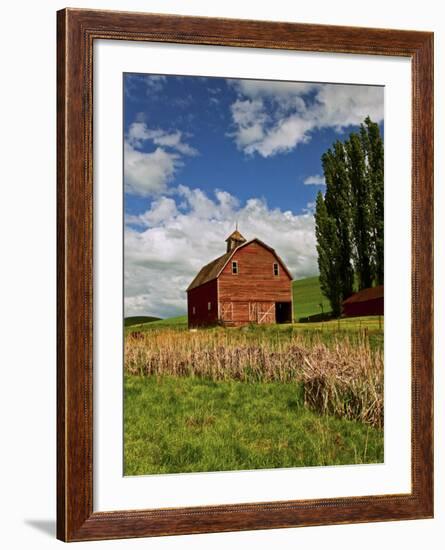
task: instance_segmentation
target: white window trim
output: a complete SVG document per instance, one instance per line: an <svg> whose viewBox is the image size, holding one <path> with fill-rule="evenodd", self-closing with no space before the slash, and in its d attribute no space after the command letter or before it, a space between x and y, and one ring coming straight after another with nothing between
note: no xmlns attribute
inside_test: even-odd
<svg viewBox="0 0 445 550"><path fill-rule="evenodd" d="M239 273L239 268L238 261L232 261L232 274L234 275L238 275ZM235 272L234 270L234 266L236 270Z"/></svg>
<svg viewBox="0 0 445 550"><path fill-rule="evenodd" d="M278 262L274 262L273 265L273 275L276 277L278 277L280 273L279 268L279 264ZM276 274L275 271L275 265L276 267Z"/></svg>

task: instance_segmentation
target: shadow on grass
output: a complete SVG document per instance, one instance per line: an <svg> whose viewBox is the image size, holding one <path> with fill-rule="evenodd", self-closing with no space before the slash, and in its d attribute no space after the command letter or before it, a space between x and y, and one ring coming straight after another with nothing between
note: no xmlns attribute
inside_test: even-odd
<svg viewBox="0 0 445 550"><path fill-rule="evenodd" d="M332 315L331 313L321 313L317 314L305 317L298 318L298 322L303 323L312 323L328 321L335 319Z"/></svg>

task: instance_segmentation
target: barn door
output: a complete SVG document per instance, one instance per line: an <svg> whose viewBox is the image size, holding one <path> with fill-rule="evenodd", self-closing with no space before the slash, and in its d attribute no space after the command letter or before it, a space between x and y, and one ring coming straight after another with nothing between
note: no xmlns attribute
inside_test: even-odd
<svg viewBox="0 0 445 550"><path fill-rule="evenodd" d="M258 309L258 323L260 324L275 323L275 303L266 302L268 303L262 303L258 304L259 308Z"/></svg>
<svg viewBox="0 0 445 550"><path fill-rule="evenodd" d="M261 324L274 323L275 321L275 303L267 302L249 302L249 321L255 323Z"/></svg>
<svg viewBox="0 0 445 550"><path fill-rule="evenodd" d="M220 302L220 315L221 321L232 321L233 319L233 303L231 302Z"/></svg>
<svg viewBox="0 0 445 550"><path fill-rule="evenodd" d="M255 302L249 302L249 322L257 323L258 321L258 304Z"/></svg>

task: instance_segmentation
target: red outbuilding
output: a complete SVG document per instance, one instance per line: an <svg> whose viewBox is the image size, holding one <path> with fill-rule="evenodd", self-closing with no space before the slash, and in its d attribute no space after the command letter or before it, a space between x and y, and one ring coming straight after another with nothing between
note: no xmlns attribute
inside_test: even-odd
<svg viewBox="0 0 445 550"><path fill-rule="evenodd" d="M236 230L227 239L227 252L206 265L200 270L187 289L188 305L188 323L190 328L220 324L226 326L239 326L250 323L292 323L292 276L284 263L274 249L256 238L248 241Z"/></svg>
<svg viewBox="0 0 445 550"><path fill-rule="evenodd" d="M343 302L343 315L347 317L362 316L384 315L384 289L383 284L379 286L365 289L354 294L344 301Z"/></svg>

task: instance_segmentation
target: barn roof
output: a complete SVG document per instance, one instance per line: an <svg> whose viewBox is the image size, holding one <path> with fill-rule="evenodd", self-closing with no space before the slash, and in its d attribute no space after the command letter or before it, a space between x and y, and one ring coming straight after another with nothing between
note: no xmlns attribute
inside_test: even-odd
<svg viewBox="0 0 445 550"><path fill-rule="evenodd" d="M292 281L293 278L285 264L277 254L273 248L267 245L257 238L245 242L233 250L228 252L202 267L196 276L188 286L187 291L191 290L208 282L217 278L235 252L240 249L254 242L258 243L273 253Z"/></svg>
<svg viewBox="0 0 445 550"><path fill-rule="evenodd" d="M347 299L343 301L343 304L348 304L353 303L364 302L376 299L383 298L384 294L384 285L379 286L365 289L358 292L354 294Z"/></svg>
<svg viewBox="0 0 445 550"><path fill-rule="evenodd" d="M203 267L201 269L193 280L190 284L187 290L190 290L197 287L202 285L216 278L234 252L233 250L215 259Z"/></svg>

